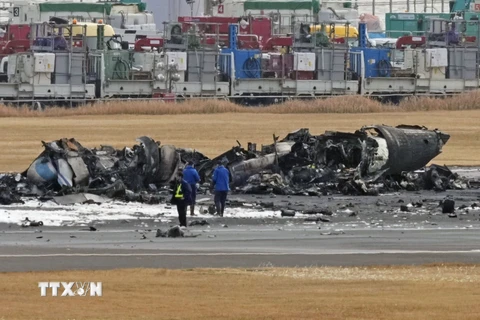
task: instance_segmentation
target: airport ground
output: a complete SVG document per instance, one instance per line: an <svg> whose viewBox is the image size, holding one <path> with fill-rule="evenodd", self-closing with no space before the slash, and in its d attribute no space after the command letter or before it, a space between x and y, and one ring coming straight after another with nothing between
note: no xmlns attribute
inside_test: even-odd
<svg viewBox="0 0 480 320"><path fill-rule="evenodd" d="M156 239L153 232L141 239L134 226L113 223L93 234L73 228L44 228L40 240L34 230L23 230L17 226L0 225L0 319L351 319L479 319L480 315L478 304L480 275L479 216L476 210L465 210L455 218L432 212L398 213L399 197L407 203L422 199L432 205L447 194L421 194L411 193L382 198L382 206L394 208L392 212L375 204L379 199L370 199L371 211L363 199L332 199L338 209L353 201L358 215L347 219L342 215L331 218L331 223L307 223L301 219L234 219L222 221L212 218L210 228L191 228L202 235L192 239ZM23 171L42 150L41 142L66 137L74 137L85 146L92 147L108 144L118 147L134 145L136 137L148 135L165 144L195 148L209 156L214 156L228 149L238 141L269 144L273 133L282 137L290 131L305 127L318 134L328 130L352 131L368 124L417 124L447 132L453 136L434 163L441 164L471 166L479 165L480 128L478 122L480 110L365 114L231 114L132 116L89 116L46 118L0 118L2 133L0 145L4 153L0 160L0 171ZM40 297L38 281L103 281L103 297ZM470 205L478 200L477 190L451 192L458 204Z"/></svg>

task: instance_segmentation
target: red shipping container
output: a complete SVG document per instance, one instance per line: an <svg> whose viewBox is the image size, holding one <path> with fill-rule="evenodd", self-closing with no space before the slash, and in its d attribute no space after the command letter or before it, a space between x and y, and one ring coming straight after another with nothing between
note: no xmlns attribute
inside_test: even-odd
<svg viewBox="0 0 480 320"><path fill-rule="evenodd" d="M313 80L314 78L314 71L294 71L293 70L291 79L295 80Z"/></svg>
<svg viewBox="0 0 480 320"><path fill-rule="evenodd" d="M175 103L176 97L175 93L165 93L155 92L157 93L153 93L152 98L157 99L159 99L165 102L166 103Z"/></svg>

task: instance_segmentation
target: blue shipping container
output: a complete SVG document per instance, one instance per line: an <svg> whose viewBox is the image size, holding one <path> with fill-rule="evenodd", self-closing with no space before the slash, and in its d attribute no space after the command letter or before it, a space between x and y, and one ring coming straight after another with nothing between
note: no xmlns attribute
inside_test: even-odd
<svg viewBox="0 0 480 320"><path fill-rule="evenodd" d="M351 67L359 76L361 73L361 67L360 63L356 63L358 59L358 53L363 51L364 58L364 62L365 70L364 69L365 78L386 77L391 77L390 49L366 48L353 48L350 50L351 54L350 59L355 62L351 63Z"/></svg>
<svg viewBox="0 0 480 320"><path fill-rule="evenodd" d="M260 78L261 74L261 61L260 63L261 51L259 50L247 50L223 49L220 58L220 68L222 73L226 74L231 78L231 72L230 55L233 51L234 58L235 74L235 79Z"/></svg>

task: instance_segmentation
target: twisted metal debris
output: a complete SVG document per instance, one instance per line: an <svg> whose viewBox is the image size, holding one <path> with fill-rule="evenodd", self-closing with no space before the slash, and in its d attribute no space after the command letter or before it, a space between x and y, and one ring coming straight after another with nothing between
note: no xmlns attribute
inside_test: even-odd
<svg viewBox="0 0 480 320"><path fill-rule="evenodd" d="M448 168L433 165L428 168L424 167L440 153L451 136L438 130L429 130L425 127L404 125L393 127L382 125L364 126L353 133L336 132L328 131L321 135L312 135L307 128L290 133L282 140L274 136L273 144L262 146L258 151L255 143L248 143L247 150L239 144L211 160L196 150L177 148L171 145L164 145L146 136L137 139L138 144L120 149L107 146L91 149L85 147L73 138L65 138L47 143L42 141L44 150L22 174L5 174L0 177L0 203L6 204L21 202L21 196L33 196L45 199L66 195L83 195L83 197L67 199L72 203L85 201L98 202L102 198L84 195L90 194L104 197L151 203L166 202L171 182L188 160L194 162L201 177L204 192L208 190L212 172L219 161L226 159L231 176L231 185L234 192L263 194L268 193L291 195L317 195L337 193L360 195L376 195L382 192L404 189L409 190L433 189L438 190L469 188L468 183L452 173Z"/></svg>

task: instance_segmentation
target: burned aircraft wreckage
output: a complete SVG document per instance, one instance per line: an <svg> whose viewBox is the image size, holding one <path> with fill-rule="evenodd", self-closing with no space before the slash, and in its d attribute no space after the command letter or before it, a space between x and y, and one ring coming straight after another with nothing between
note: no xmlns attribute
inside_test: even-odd
<svg viewBox="0 0 480 320"><path fill-rule="evenodd" d="M337 193L359 195L375 195L379 193L401 189L412 190L428 189L441 190L467 187L446 167L435 166L419 171L440 153L450 136L438 130L429 130L424 127L403 125L395 127L376 125L363 127L354 133L334 132L328 131L321 135L312 135L307 128L290 133L282 140L274 136L272 145L262 146L258 151L256 144L249 143L246 149L239 145L211 160L195 150L179 149L144 136L137 139L139 143L130 148L116 149L107 145L92 149L86 148L74 139L63 139L47 143L43 142L44 150L23 173L14 175L6 174L0 177L1 202L13 202L23 196L35 196L46 197L58 195L86 193L134 201L157 203L167 200L172 181L187 161L193 161L201 177L203 191L208 191L213 170L220 161L226 162L231 175L231 186L234 192L259 194L316 195Z"/></svg>

